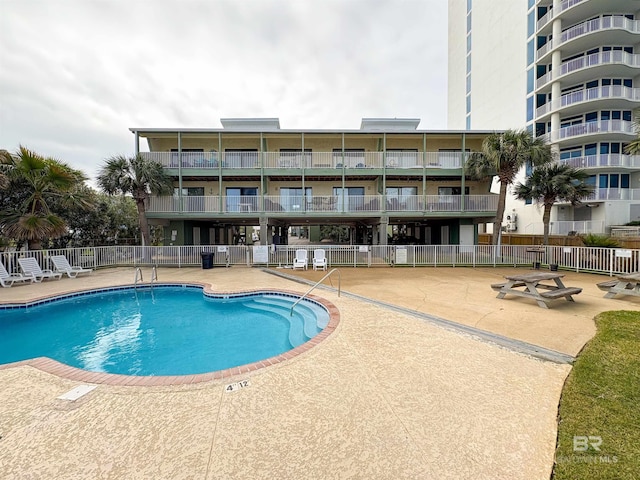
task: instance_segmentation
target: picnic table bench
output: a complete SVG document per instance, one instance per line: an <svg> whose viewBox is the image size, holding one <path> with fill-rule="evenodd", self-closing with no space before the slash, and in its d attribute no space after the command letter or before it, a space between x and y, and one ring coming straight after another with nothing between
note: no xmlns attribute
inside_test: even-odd
<svg viewBox="0 0 640 480"><path fill-rule="evenodd" d="M602 290L607 291L604 298L613 298L617 295L621 295L640 296L640 273L632 273L630 274L622 274L617 276L616 279L605 282L598 283L597 286Z"/></svg>
<svg viewBox="0 0 640 480"><path fill-rule="evenodd" d="M507 294L535 299L539 307L548 308L548 303L553 300L564 298L568 301L574 302L572 295L578 294L582 292L582 288L576 287L567 287L563 284L561 279L565 274L549 272L538 272L534 273L528 273L505 276L507 282L503 283L492 284L491 288L499 292L497 298L503 299ZM553 280L553 284L545 283L541 283L549 280Z"/></svg>

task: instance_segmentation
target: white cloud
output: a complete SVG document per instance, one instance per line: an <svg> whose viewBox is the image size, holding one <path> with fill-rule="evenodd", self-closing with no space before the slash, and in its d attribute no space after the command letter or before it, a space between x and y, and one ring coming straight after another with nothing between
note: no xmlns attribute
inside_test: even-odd
<svg viewBox="0 0 640 480"><path fill-rule="evenodd" d="M265 0L168 1L0 0L0 148L15 150L20 143L40 153L61 159L93 176L105 158L118 154L133 154L134 140L128 127L219 127L220 117L279 117L283 128L359 128L361 117L421 117L421 128L446 129L446 0L327 0L323 1Z"/></svg>

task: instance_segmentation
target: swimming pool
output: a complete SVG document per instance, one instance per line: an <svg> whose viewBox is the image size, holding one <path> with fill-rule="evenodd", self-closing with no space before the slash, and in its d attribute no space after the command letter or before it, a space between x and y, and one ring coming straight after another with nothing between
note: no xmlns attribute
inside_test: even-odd
<svg viewBox="0 0 640 480"><path fill-rule="evenodd" d="M189 375L227 369L276 356L300 346L320 333L329 324L329 314L325 307L314 301L305 300L295 307L293 317L289 313L297 296L275 292L216 295L204 294L201 285L158 285L151 289L119 288L71 295L24 308L0 309L0 365L42 356L88 371L142 376Z"/></svg>

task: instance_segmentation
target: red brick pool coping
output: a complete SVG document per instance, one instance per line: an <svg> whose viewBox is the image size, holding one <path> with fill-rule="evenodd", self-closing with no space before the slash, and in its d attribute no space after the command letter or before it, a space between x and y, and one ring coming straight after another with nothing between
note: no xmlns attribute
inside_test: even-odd
<svg viewBox="0 0 640 480"><path fill-rule="evenodd" d="M340 312L334 304L323 298L310 294L305 297L315 301L324 306L329 311L329 323L320 333L308 341L282 354L245 365L217 371L200 374L171 376L132 376L88 371L73 367L46 357L39 357L27 360L0 365L0 370L27 365L56 376L71 380L87 383L120 386L172 386L193 384L226 379L250 373L274 365L288 361L306 352L320 344L334 332L340 322ZM249 294L272 293L289 295L299 297L303 296L298 292L278 289L259 289L230 292L222 292L212 291L210 283L190 282L179 283L168 282L155 285L189 285L202 286L205 293L220 296L228 295L232 296ZM41 301L58 297L64 297L77 293L95 291L104 291L129 288L135 285L122 285L122 286L83 290L76 290L29 300L23 304L37 303ZM14 306L22 303L13 303Z"/></svg>

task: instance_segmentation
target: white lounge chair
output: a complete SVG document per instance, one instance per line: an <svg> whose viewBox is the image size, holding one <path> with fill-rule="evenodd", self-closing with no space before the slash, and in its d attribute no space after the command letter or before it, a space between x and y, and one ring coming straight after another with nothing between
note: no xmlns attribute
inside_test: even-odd
<svg viewBox="0 0 640 480"><path fill-rule="evenodd" d="M85 268L78 266L71 266L65 255L52 255L50 258L54 266L55 271L63 274L67 274L69 278L76 278L79 274L86 273L90 273L94 270Z"/></svg>
<svg viewBox="0 0 640 480"><path fill-rule="evenodd" d="M313 270L319 270L317 269L326 270L327 268L327 261L324 249L314 249L313 266Z"/></svg>
<svg viewBox="0 0 640 480"><path fill-rule="evenodd" d="M298 249L295 253L295 257L293 265L293 269L302 269L306 270L307 268L307 250L302 249Z"/></svg>
<svg viewBox="0 0 640 480"><path fill-rule="evenodd" d="M15 273L8 273L4 265L0 261L0 286L7 288L11 287L14 283L27 282L33 283L33 277L28 277L21 274Z"/></svg>
<svg viewBox="0 0 640 480"><path fill-rule="evenodd" d="M41 282L43 279L47 278L61 279L62 275L61 273L55 272L49 269L42 270L36 259L33 257L26 257L20 258L18 260L19 265L24 274L24 276L33 278L33 281L37 282Z"/></svg>

